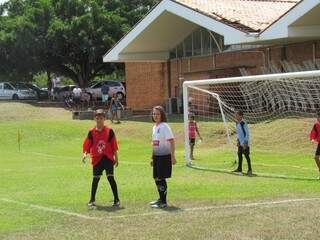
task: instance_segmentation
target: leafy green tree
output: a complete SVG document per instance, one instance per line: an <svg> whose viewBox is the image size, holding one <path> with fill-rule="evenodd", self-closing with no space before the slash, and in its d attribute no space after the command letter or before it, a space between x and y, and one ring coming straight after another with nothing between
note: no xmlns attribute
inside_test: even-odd
<svg viewBox="0 0 320 240"><path fill-rule="evenodd" d="M0 60L2 64L0 71L5 73L12 79L25 80L32 79L33 75L39 72L46 72L49 77L51 72L57 73L72 79L81 86L85 86L96 77L112 73L116 69L120 69L124 66L102 62L102 57L151 7L157 1L151 0L136 0L130 1L108 0L10 0L0 8L0 13L6 13L0 17Z"/></svg>

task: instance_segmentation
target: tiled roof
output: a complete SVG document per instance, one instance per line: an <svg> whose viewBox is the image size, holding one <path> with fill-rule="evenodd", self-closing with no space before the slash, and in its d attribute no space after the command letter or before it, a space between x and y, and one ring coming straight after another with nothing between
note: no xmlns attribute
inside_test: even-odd
<svg viewBox="0 0 320 240"><path fill-rule="evenodd" d="M181 4L207 15L217 20L230 25L240 30L247 32L260 32L262 31L276 21L288 11L303 0L172 0Z"/></svg>

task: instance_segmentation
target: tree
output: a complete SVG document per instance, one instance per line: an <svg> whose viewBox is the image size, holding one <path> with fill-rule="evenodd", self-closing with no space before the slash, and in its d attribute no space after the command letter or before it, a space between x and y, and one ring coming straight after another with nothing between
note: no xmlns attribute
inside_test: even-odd
<svg viewBox="0 0 320 240"><path fill-rule="evenodd" d="M136 0L130 1L108 0L10 0L0 8L0 12L7 12L6 16L0 16L0 23L4 23L0 27L0 60L4 63L1 70L13 78L13 73L26 79L40 71L53 72L69 77L82 87L86 86L95 77L112 73L119 65L102 63L102 57L150 8L157 0Z"/></svg>

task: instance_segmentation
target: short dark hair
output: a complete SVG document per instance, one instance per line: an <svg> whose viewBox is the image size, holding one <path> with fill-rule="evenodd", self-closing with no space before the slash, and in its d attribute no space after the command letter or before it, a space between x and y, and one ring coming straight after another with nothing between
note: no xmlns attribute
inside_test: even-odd
<svg viewBox="0 0 320 240"><path fill-rule="evenodd" d="M153 107L151 114L152 123L153 122L155 122L153 115L153 111L156 110L158 110L160 112L161 120L159 121L163 122L167 122L167 117L165 111L163 107L159 105L160 106L157 106Z"/></svg>
<svg viewBox="0 0 320 240"><path fill-rule="evenodd" d="M235 112L237 113L236 114L240 115L238 116L243 116L243 112L239 110Z"/></svg>
<svg viewBox="0 0 320 240"><path fill-rule="evenodd" d="M103 109L97 109L94 114L95 118L97 116L101 116L105 117L105 113Z"/></svg>
<svg viewBox="0 0 320 240"><path fill-rule="evenodd" d="M189 115L189 119L190 117L193 121L195 119L195 115L192 113L190 113Z"/></svg>

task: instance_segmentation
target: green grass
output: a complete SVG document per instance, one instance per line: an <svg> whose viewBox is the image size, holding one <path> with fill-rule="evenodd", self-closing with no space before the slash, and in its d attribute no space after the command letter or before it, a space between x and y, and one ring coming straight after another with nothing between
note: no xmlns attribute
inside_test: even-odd
<svg viewBox="0 0 320 240"><path fill-rule="evenodd" d="M88 220L57 213L49 212L22 205L0 201L0 239L95 239L105 237L111 239L313 239L320 234L319 229L315 228L320 208L316 202L302 202L263 207L220 209L205 211L201 210L188 212L182 210L197 207L219 206L227 204L270 201L285 199L320 197L319 181L312 180L318 175L312 159L312 148L308 145L305 130L313 121L309 119L278 120L267 127L263 125L251 126L253 139L252 152L253 167L258 176L250 178L218 171L232 169L233 152L227 146L221 123L199 123L205 140L197 146L195 154L197 158L194 164L198 167L207 167L206 171L184 167L183 126L179 118L175 116L171 125L177 139L177 156L178 164L174 168L173 177L169 181L169 202L171 207L164 213L160 210L149 209L147 203L157 197L149 164L151 150L150 141L152 124L145 119L124 122L120 125L112 125L118 137L120 148L119 154L120 164L116 171L119 192L123 207L117 210L106 207L113 198L106 180L101 179L96 200L105 207L98 209L90 210L85 206L88 200L91 182L91 166L80 162L82 141L88 130L94 123L90 121L71 121L71 114L61 109L49 108L38 108L25 104L0 102L0 199L4 198L30 204L60 209L89 216L103 218L98 220ZM268 133L272 127L274 131L273 135L279 144L275 146L258 136ZM17 138L18 129L22 131L21 152L18 151ZM288 137L292 139L289 144L283 143ZM277 178L283 175L287 178ZM139 216L146 213L151 214ZM118 218L107 218L125 216Z"/></svg>

